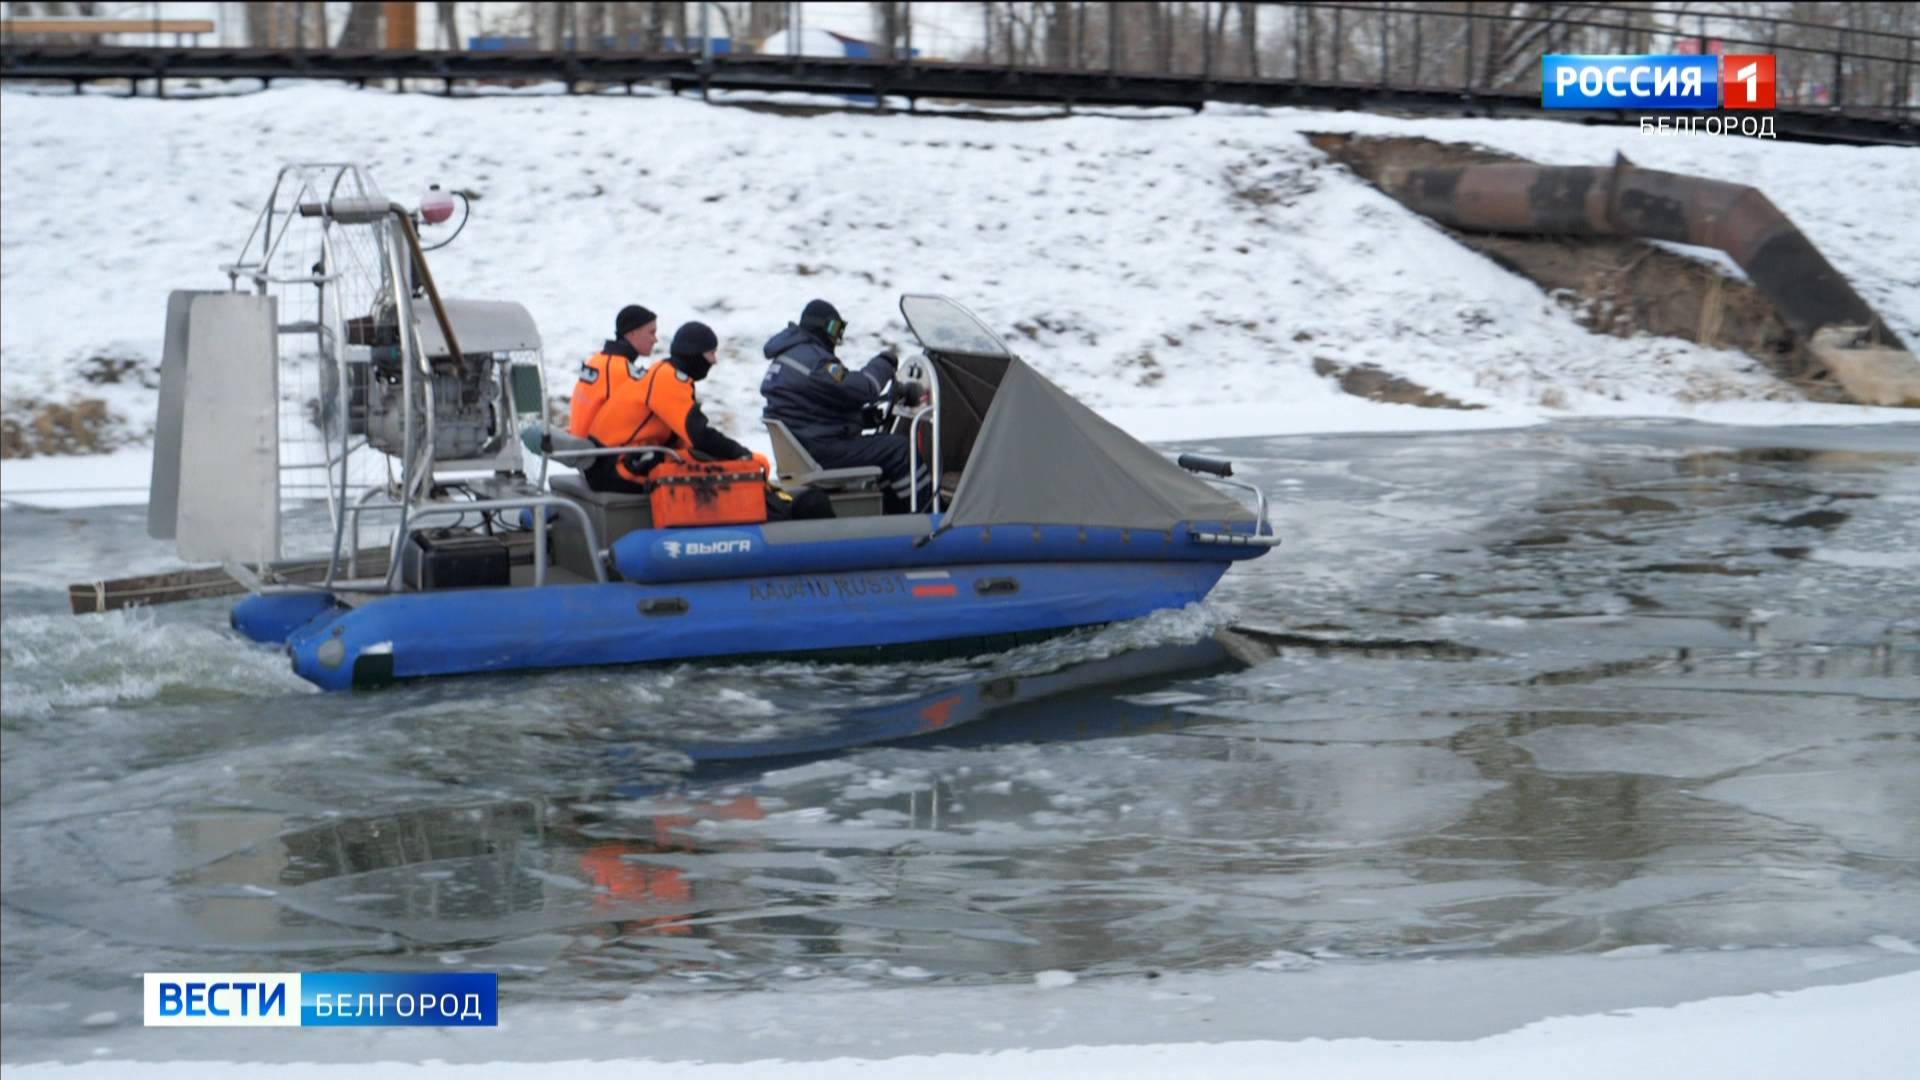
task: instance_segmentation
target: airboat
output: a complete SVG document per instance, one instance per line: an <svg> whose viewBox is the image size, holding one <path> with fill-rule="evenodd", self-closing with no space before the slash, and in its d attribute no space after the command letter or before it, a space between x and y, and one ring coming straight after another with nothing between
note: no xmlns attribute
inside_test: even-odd
<svg viewBox="0 0 1920 1080"><path fill-rule="evenodd" d="M884 515L877 468L822 470L776 421L769 424L774 471L701 480L698 466L661 447L697 502L722 482L825 490L836 514L831 520L678 522L661 508L667 480L647 494L596 493L572 469L605 450L551 427L539 331L521 303L443 297L429 268L423 230L450 222L457 194L433 190L412 209L386 198L360 164L299 164L282 168L220 290L170 293L149 504L149 532L246 589L230 620L247 639L284 648L297 674L330 691L436 676L745 656L985 651L1079 627L1125 620L1201 600L1234 561L1260 556L1277 543L1260 489L1232 478L1230 462L1186 454L1176 463L1107 422L1023 362L977 317L945 296L903 295L898 309L922 350L899 373L928 389L920 403L892 407L881 423L910 437L915 462L938 478L927 504Z"/></svg>

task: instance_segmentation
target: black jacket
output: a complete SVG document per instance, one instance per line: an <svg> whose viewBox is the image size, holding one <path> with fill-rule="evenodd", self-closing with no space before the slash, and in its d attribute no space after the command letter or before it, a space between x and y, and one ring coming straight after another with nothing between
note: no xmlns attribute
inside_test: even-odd
<svg viewBox="0 0 1920 1080"><path fill-rule="evenodd" d="M895 377L895 359L889 354L876 355L863 369L853 370L842 364L825 341L810 330L791 323L768 341L763 352L771 362L760 386L765 401L764 418L783 421L798 439L856 436L862 428L861 413L868 406L885 402L884 389Z"/></svg>

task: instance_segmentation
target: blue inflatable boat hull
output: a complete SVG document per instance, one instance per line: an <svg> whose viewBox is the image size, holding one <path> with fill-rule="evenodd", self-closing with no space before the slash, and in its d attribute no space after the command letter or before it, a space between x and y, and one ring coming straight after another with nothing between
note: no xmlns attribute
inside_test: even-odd
<svg viewBox="0 0 1920 1080"><path fill-rule="evenodd" d="M617 539L610 551L622 581L376 595L352 607L321 591L288 591L250 596L234 609L232 625L253 640L285 645L297 674L326 689L339 690L431 676L735 656L861 652L919 645L978 652L1058 631L1133 618L1202 600L1232 561L1264 554L1265 547L1197 543L1195 531L1248 532L1251 526L1208 522L1166 531L1030 526L952 529L925 540L936 519L902 517L849 522L793 522L764 527L639 530Z"/></svg>
<svg viewBox="0 0 1920 1080"><path fill-rule="evenodd" d="M612 583L418 593L382 597L351 608L329 604L316 612L312 594L269 594L249 598L235 611L234 625L257 639L271 641L289 620L283 609L296 603L312 617L284 637L295 673L328 690L340 690L428 676L718 657L877 649L924 643L978 644L975 652L1002 645L1008 635L1030 635L1133 618L1202 600L1228 565L1217 562L968 565L940 569L856 571L662 584Z"/></svg>

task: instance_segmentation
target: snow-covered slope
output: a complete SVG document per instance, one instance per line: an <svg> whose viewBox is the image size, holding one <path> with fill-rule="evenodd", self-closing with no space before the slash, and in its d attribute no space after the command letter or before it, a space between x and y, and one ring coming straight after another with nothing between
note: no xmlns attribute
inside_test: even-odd
<svg viewBox="0 0 1920 1080"><path fill-rule="evenodd" d="M368 161L391 196L410 202L431 181L480 191L473 224L434 264L446 293L522 300L541 325L555 392L566 393L578 360L601 343L619 306L637 300L662 313L664 330L696 317L720 331L722 362L704 391L716 422L756 439L761 344L815 295L833 299L853 325L847 350L858 356L906 338L894 304L902 291L946 292L976 309L1046 374L1144 436L1518 422L1550 412L1684 413L1713 420L1808 415L1752 406L1794 396L1743 355L1660 338L1619 339L1590 335L1535 287L1454 243L1311 148L1302 132L1411 133L1482 144L1550 163L1604 163L1621 150L1643 165L1756 183L1781 205L1903 336L1920 341L1920 266L1910 240L1920 221L1920 150L1826 147L1530 121L1404 120L1362 114L1220 108L1202 114L1009 120L853 112L803 118L658 96L517 96L456 100L319 86L184 102L6 93L0 128L0 389L11 404L104 395L136 438L150 427L154 393L134 379L104 386L85 380L84 361L99 354L158 363L167 290L226 285L215 265L232 259L279 164L293 158ZM1491 412L1448 415L1355 401L1312 371L1315 357L1375 364Z"/></svg>

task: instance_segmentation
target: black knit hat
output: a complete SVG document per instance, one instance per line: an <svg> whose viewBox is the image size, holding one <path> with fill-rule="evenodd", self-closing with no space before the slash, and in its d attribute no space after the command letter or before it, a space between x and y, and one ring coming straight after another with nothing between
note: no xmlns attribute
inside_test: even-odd
<svg viewBox="0 0 1920 1080"><path fill-rule="evenodd" d="M616 317L615 326L615 337L622 337L632 331L657 321L657 315L642 305L634 304L622 308Z"/></svg>
<svg viewBox="0 0 1920 1080"><path fill-rule="evenodd" d="M705 324L697 321L690 321L679 328L673 337L670 349L670 357L687 359L704 359L706 352L717 350L718 340L714 331Z"/></svg>
<svg viewBox="0 0 1920 1080"><path fill-rule="evenodd" d="M815 299L806 304L801 317L800 324L803 328L828 333L832 324L837 323L844 327L844 321L835 307L830 303L822 299Z"/></svg>

